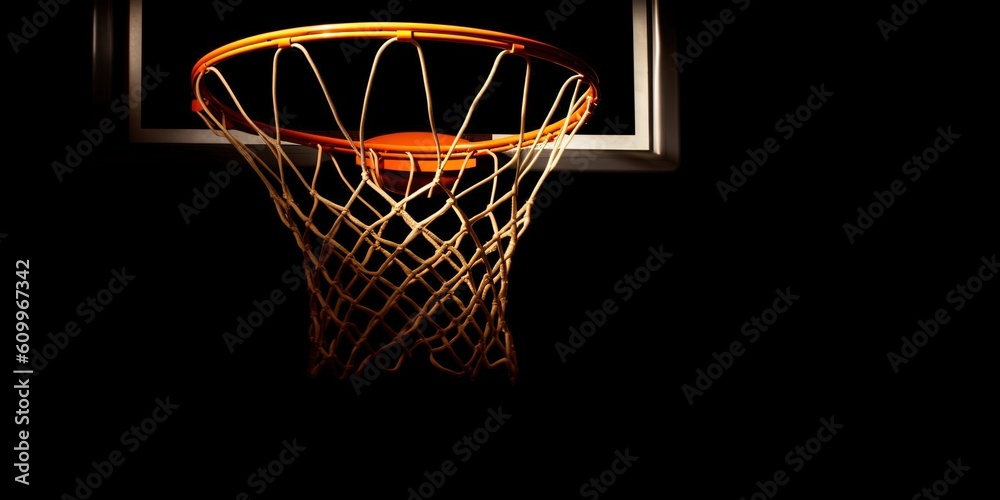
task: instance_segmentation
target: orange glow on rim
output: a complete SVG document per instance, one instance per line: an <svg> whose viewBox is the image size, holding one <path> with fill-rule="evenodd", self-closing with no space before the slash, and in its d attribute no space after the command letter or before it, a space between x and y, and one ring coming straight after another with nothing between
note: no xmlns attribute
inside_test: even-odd
<svg viewBox="0 0 1000 500"><path fill-rule="evenodd" d="M410 152L428 147L435 151L433 132L401 132L365 139L365 149L375 153L378 159L379 169L407 172L414 169L419 172L432 173L437 172L439 165L436 153L434 159L417 159L413 162L407 157L403 159L397 159L386 157L383 152L394 149L404 148ZM475 167L476 163L475 158L470 158L466 161L467 154L454 155L440 166L442 170L449 171ZM437 133L441 153L446 154L455 139L455 136ZM371 155L365 154L364 163L369 169L373 167ZM457 145L465 145L470 141L459 139ZM361 165L361 158L357 157L356 164Z"/></svg>
<svg viewBox="0 0 1000 500"><path fill-rule="evenodd" d="M512 54L542 59L564 67L578 75L586 89L580 101L582 105L573 110L570 116L553 123L543 129L525 132L522 142L519 135L483 141L459 141L452 154L477 156L491 152L498 153L512 149L518 145L529 146L539 139L552 140L566 130L571 131L586 121L598 101L598 79L592 68L582 60L563 50L547 44L518 36L474 28L422 23L372 23L368 22L309 26L276 31L253 36L225 45L203 56L194 66L191 75L191 86L199 90L202 101L193 100L191 109L197 112L207 107L219 112L226 126L250 133L260 130L272 134L278 132L273 126L254 120L248 120L238 111L224 104L209 92L201 80L210 67L245 53L268 49L285 48L294 43L355 38L442 41L482 46L511 51ZM281 140L308 146L316 146L343 153L353 153L363 145L359 141L288 129L280 129ZM428 145L378 143L380 155L388 159L407 159L411 153L416 159L437 159L437 150L432 142ZM441 139L442 153L449 150L452 141ZM365 150L375 144L374 139L364 141Z"/></svg>

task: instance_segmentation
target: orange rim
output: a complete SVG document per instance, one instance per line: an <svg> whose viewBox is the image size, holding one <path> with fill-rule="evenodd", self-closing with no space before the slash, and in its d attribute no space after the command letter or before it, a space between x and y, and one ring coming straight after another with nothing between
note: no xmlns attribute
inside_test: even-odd
<svg viewBox="0 0 1000 500"><path fill-rule="evenodd" d="M210 67L248 52L288 47L293 43L357 38L432 41L443 41L496 48L500 50L510 50L512 54L541 59L562 66L579 75L586 88L579 105L571 115L544 128L524 133L523 143L518 135L497 139L470 142L457 145L453 153L478 155L509 150L519 143L528 147L540 138L551 140L560 134L563 129L572 130L588 118L598 100L598 80L595 72L587 63L562 49L527 38L481 29L436 24L391 22L387 23L356 23L317 25L276 31L253 36L225 45L203 56L195 65L191 74L191 87L200 86L201 102L194 100L192 110L197 112L204 108L216 109L225 119L226 126L255 134L257 129L271 133L277 132L271 125L253 120L248 120L239 112L219 101L200 80ZM353 153L362 146L360 142L347 139L281 128L282 140L309 146L317 146L345 153ZM434 158L438 155L434 146L421 146L381 144L381 155L388 158L407 158L409 153L419 158Z"/></svg>

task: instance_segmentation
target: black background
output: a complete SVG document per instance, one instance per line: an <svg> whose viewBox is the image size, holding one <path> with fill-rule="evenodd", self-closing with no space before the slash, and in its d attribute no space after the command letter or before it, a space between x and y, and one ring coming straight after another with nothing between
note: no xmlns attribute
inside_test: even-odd
<svg viewBox="0 0 1000 500"><path fill-rule="evenodd" d="M804 2L791 7L754 2L680 74L682 160L677 173L574 172L573 182L528 230L515 259L509 315L522 368L516 385L497 379L467 382L417 370L382 376L358 397L349 384L305 375L307 296L284 286L281 273L302 260L258 180L248 167L188 225L177 211L231 156L202 155L196 148L128 144L123 125L60 183L50 167L102 114L90 105L90 2L70 2L25 46L4 53L11 91L0 249L10 273L18 259L30 259L32 348L40 348L70 320L80 321L81 333L30 381L31 487L14 484L16 498L55 498L68 493L115 449L126 457L90 498L174 498L187 493L209 498L263 497L404 498L453 454L452 444L481 427L491 408L501 407L511 418L436 493L435 498L506 498L535 491L549 498L578 498L581 485L610 467L618 449L639 458L601 498L748 498L780 468L790 475L777 498L911 497L943 477L949 459L972 467L947 495L964 499L987 487L991 431L981 425L995 396L985 377L995 354L986 341L997 329L995 280L957 312L945 296L997 252L995 160L983 118L993 118L992 97L978 86L987 76L982 11L930 0L885 40L876 23L892 15L892 2L870 2L866 8ZM643 264L651 247L662 246L674 256L565 364L552 348L606 299L615 298L614 283ZM233 355L220 335L277 287L288 299ZM952 319L896 374L886 357L941 307ZM781 146L726 202L715 185L770 136ZM680 49L723 9L740 7L727 2L701 2L674 8ZM690 406L681 389L735 340L747 350ZM908 188L852 245L842 227L899 178ZM124 267L135 279L93 322L84 324L76 308ZM770 306L778 288L801 296L753 345L740 333L741 325ZM119 437L167 397L180 407L133 453ZM962 135L916 182L902 172L904 161L933 145L939 126ZM307 448L260 496L247 484L248 476L278 457L284 440ZM775 131L776 121L806 102L813 85L834 95L788 140ZM784 457L816 434L824 417L844 426L799 472ZM39 10L34 2L17 2L4 27L18 31L21 16Z"/></svg>
<svg viewBox="0 0 1000 500"><path fill-rule="evenodd" d="M510 33L558 47L586 62L599 75L602 100L598 113L581 134L602 134L604 119L617 117L626 134L634 133L632 30L632 10L628 2L592 1L589 8L575 8L567 17L557 12L547 17L548 7L531 0L508 1L504 8L485 16L473 9L454 9L430 2L397 1L389 12L389 2L321 3L287 0L280 10L265 2L246 2L228 10L215 10L210 2L188 0L186 9L175 3L146 3L143 7L142 62L173 74L143 99L143 125L147 128L204 128L204 123L183 104L191 98L191 85L187 76L197 60L214 49L243 38L285 28L344 22L400 21L454 25ZM402 130L427 126L426 106L415 52L404 45L388 50L379 67L369 104L369 128L390 123ZM438 127L448 127L443 111L477 90L495 62L496 51L458 44L428 42L424 50L437 110ZM372 60L379 43L351 39L333 43L312 42L306 47L320 67L335 102L350 131L355 130ZM494 81L499 84L474 114L477 134L516 130L519 107L524 65L507 59ZM218 66L251 111L258 95L266 105L270 98L272 57L270 50L238 56ZM325 98L311 85L313 78L302 76L306 84L293 86L302 57L295 53L282 58L279 87L290 89L280 99L297 126L325 111ZM534 63L530 123L541 122L560 84L569 74L551 63ZM514 120L500 120L501 115L512 115Z"/></svg>

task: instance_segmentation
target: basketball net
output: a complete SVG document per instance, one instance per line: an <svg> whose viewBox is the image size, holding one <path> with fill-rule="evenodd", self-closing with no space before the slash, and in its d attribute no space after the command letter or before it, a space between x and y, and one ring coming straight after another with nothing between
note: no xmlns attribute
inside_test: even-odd
<svg viewBox="0 0 1000 500"><path fill-rule="evenodd" d="M273 122L265 123L250 117L217 65L204 65L193 73L194 109L214 133L225 137L255 170L269 192L279 216L304 254L310 304L311 374L316 375L328 370L341 380L368 370L397 371L407 359L424 355L433 366L448 373L474 378L486 369L506 370L512 382L517 375L517 356L506 315L511 262L519 238L529 226L534 198L581 124L588 118L596 95L580 74L572 76L562 85L544 121L528 133L527 116L531 58L518 53L519 46L499 50L492 69L455 136L427 132L393 140L364 137L372 85L381 57L391 45L409 41L420 60L430 131L437 130L424 49L416 39L397 36L384 40L373 61L360 119L360 132L349 133L306 44L289 41L275 47L271 74ZM277 88L279 61L290 50L303 54L326 98L325 108L339 132L340 147L283 127ZM505 58L520 56L526 59L519 134L505 145L460 139ZM207 94L206 79L218 80L230 102ZM291 148L308 148L306 155L290 154ZM529 183L529 170L541 174ZM254 135L262 144L248 144Z"/></svg>

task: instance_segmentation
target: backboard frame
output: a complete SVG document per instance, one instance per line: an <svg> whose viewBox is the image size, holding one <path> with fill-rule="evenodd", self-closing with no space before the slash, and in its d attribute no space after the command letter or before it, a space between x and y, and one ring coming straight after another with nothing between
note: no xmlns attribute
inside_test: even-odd
<svg viewBox="0 0 1000 500"><path fill-rule="evenodd" d="M678 75L676 69L666 56L674 51L675 37L673 17L661 4L660 0L633 0L633 22L636 96L646 97L635 100L635 135L577 134L564 154L558 170L582 170L615 172L634 171L675 171L680 163ZM129 116L129 143L150 143L229 147L228 141L206 129L163 129L143 128L141 102ZM127 74L129 89L140 85L143 74L142 28L143 20L142 0L129 0ZM95 49L109 44L101 43L110 31L101 25L103 19L111 23L110 15L101 16L98 11L102 2L95 2Z"/></svg>

